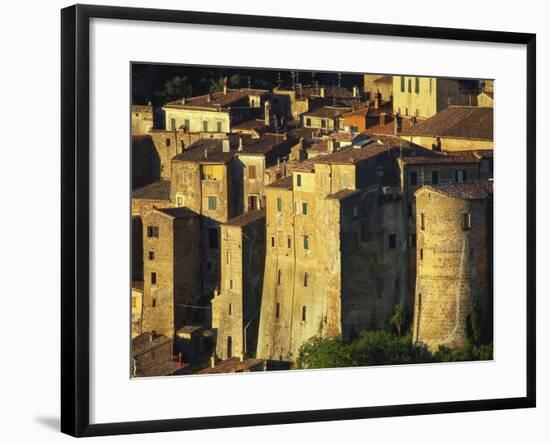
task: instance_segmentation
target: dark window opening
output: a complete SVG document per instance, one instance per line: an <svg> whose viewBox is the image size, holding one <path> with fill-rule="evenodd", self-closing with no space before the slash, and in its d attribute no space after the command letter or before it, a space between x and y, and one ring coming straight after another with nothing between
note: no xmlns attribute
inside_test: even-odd
<svg viewBox="0 0 550 442"><path fill-rule="evenodd" d="M308 272L305 272L304 275L304 287L308 287L308 281L309 275L308 277Z"/></svg>
<svg viewBox="0 0 550 442"><path fill-rule="evenodd" d="M396 247L396 234L392 233L390 234L389 235L389 248L391 249L395 249Z"/></svg>
<svg viewBox="0 0 550 442"><path fill-rule="evenodd" d="M280 303L276 303L276 310L275 315L277 320L280 316Z"/></svg>
<svg viewBox="0 0 550 442"><path fill-rule="evenodd" d="M470 213L466 213L464 214L463 215L463 230L467 231L471 229L471 215Z"/></svg>
<svg viewBox="0 0 550 442"><path fill-rule="evenodd" d="M303 306L302 309L302 321L305 322L306 320L306 315L307 311L306 310L306 306Z"/></svg>
<svg viewBox="0 0 550 442"><path fill-rule="evenodd" d="M170 138L166 138L166 147L170 147L171 145L171 140Z"/></svg>
<svg viewBox="0 0 550 442"><path fill-rule="evenodd" d="M157 276L156 272L151 272L151 284L153 285L157 284Z"/></svg>
<svg viewBox="0 0 550 442"><path fill-rule="evenodd" d="M159 231L157 226L148 226L147 229L147 235L149 238L154 237L158 237L159 235Z"/></svg>
<svg viewBox="0 0 550 442"><path fill-rule="evenodd" d="M154 260L155 258L155 252L153 251L149 251L148 254L148 259L150 260Z"/></svg>
<svg viewBox="0 0 550 442"><path fill-rule="evenodd" d="M420 216L420 229L424 231L425 229L425 218L424 213L421 213Z"/></svg>
<svg viewBox="0 0 550 442"><path fill-rule="evenodd" d="M437 170L433 170L435 171L432 171L432 184L439 184L439 172Z"/></svg>

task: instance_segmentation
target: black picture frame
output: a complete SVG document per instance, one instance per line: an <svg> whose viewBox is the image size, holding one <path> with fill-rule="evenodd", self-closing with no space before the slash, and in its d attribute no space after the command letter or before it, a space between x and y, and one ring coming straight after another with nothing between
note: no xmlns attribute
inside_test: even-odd
<svg viewBox="0 0 550 442"><path fill-rule="evenodd" d="M266 425L353 419L535 407L536 401L536 194L535 164L536 160L536 34L380 24L294 18L86 5L76 5L61 10L61 172L61 265L61 431L73 436L92 436L245 426ZM89 26L91 18L98 18L276 29L318 31L339 33L503 43L525 45L527 53L526 71L527 75L527 135L526 139L527 165L527 277L525 282L527 292L526 393L523 397L351 408L157 420L90 424L89 414L90 304L90 258L90 204L89 85L90 75Z"/></svg>

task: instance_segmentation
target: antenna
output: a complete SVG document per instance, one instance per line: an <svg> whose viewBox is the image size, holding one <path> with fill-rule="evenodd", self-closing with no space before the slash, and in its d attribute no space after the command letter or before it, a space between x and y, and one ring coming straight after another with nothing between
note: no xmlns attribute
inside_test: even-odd
<svg viewBox="0 0 550 442"><path fill-rule="evenodd" d="M341 85L341 80L342 74L340 72L337 74L338 78L338 86L340 89Z"/></svg>
<svg viewBox="0 0 550 442"><path fill-rule="evenodd" d="M248 76L248 89L251 89L251 76Z"/></svg>
<svg viewBox="0 0 550 442"><path fill-rule="evenodd" d="M292 89L293 91L295 88L295 81L296 75L295 71L292 71L291 73Z"/></svg>
<svg viewBox="0 0 550 442"><path fill-rule="evenodd" d="M282 83L281 77L281 73L279 71L278 74L277 80L278 88L280 88Z"/></svg>

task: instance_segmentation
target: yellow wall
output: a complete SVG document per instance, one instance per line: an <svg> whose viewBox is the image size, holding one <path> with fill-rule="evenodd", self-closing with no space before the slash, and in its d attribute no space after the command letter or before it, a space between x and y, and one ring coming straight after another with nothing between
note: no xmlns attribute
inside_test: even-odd
<svg viewBox="0 0 550 442"><path fill-rule="evenodd" d="M221 112L213 110L189 109L179 109L166 107L164 108L166 119L166 129L171 130L172 128L172 119L176 120L175 121L176 130L185 124L185 120L189 120L190 127L186 131L193 132L203 132L203 122L208 121L208 132L217 132L217 123L221 122L221 132L230 132L230 123L229 112Z"/></svg>
<svg viewBox="0 0 550 442"><path fill-rule="evenodd" d="M488 150L493 149L494 141L490 140L477 140L473 139L451 138L442 137L441 140L442 151L456 151L479 150ZM429 149L432 149L432 144L436 143L436 137L416 136L402 136L402 138Z"/></svg>

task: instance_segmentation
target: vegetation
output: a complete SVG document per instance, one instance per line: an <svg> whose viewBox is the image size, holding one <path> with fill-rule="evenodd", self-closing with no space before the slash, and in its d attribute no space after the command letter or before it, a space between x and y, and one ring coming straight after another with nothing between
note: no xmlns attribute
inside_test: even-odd
<svg viewBox="0 0 550 442"><path fill-rule="evenodd" d="M381 331L364 331L356 338L346 343L341 337L329 338L313 337L301 346L297 363L297 368L326 368L349 367L376 365L390 365L416 363L472 361L479 360L490 360L493 356L493 344L481 342L481 328L479 324L479 316L477 306L472 307L467 323L467 334L468 338L466 344L461 349L452 349L442 346L432 353L425 346L413 344L410 333L402 334L405 322L403 310L400 306L396 306L389 325L396 332Z"/></svg>

